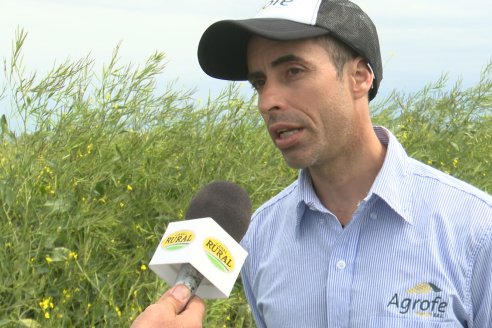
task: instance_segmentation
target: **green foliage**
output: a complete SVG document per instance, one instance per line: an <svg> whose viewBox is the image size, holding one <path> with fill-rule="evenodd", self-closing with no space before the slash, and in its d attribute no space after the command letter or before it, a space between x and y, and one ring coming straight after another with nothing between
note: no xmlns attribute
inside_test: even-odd
<svg viewBox="0 0 492 328"><path fill-rule="evenodd" d="M414 94L407 95L401 92L395 92L374 110L373 121L389 128L398 138L402 142L410 156L470 183L490 193L492 192L492 182L491 178L492 168L492 62L483 69L479 84L467 89L462 88L460 80L449 89L446 88L447 78L445 74L439 81L428 85L418 92Z"/></svg>
<svg viewBox="0 0 492 328"><path fill-rule="evenodd" d="M64 63L40 79L34 74L25 77L20 50L26 34L20 32L6 75L7 93L22 125L20 132L14 132L4 115L1 120L0 171L0 282L0 326L36 325L49 327L58 326L125 326L167 288L147 266L168 222L182 218L187 204L198 189L213 180L230 180L245 186L257 205L294 179L296 173L285 166L269 140L252 102L239 97L237 87L233 85L217 98L202 105L194 103L189 93L172 91L170 87L159 93L155 79L162 71L163 54L153 54L142 69L119 64L117 48L109 65L104 67L100 76L94 73L93 64L89 59ZM239 282L232 298L226 301L208 302L207 326L247 327L253 324Z"/></svg>
<svg viewBox="0 0 492 328"><path fill-rule="evenodd" d="M21 48L27 34L18 32L12 55L5 68L5 85L0 86L0 96L9 101L21 124L20 131L9 126L9 119L3 114L0 124L0 327L99 327L128 326L131 320L169 287L146 267L169 221L181 218L190 199L199 188L213 180L229 180L242 185L250 194L255 208L295 179L297 172L288 168L271 143L255 107L255 99L243 99L234 83L215 99L199 102L188 92L158 89L155 78L163 71L163 54L157 53L151 56L143 68L120 64L117 48L109 64L97 75L89 58L59 65L43 77L26 73L22 63ZM491 110L492 106L492 70L489 65L483 72L481 81L473 88L463 90L458 82L450 91L446 91L444 79L412 95L397 93L374 107L374 121L390 128L403 142L411 155L491 192L492 152ZM228 300L207 301L206 327L254 327L253 321L239 281Z"/></svg>

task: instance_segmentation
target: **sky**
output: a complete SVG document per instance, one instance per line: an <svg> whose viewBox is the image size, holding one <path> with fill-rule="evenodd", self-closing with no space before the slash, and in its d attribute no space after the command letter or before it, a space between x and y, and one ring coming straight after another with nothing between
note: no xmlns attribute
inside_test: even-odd
<svg viewBox="0 0 492 328"><path fill-rule="evenodd" d="M23 50L24 62L27 71L35 71L40 74L69 59L76 60L88 56L95 60L96 67L108 64L115 47L120 44L120 63L130 63L136 66L143 66L147 58L158 50L166 55L166 67L159 79L165 83L174 81L175 88L196 89L195 98L201 99L217 95L228 83L211 78L201 71L196 56L196 51L200 36L209 25L218 20L248 18L255 15L266 0L29 0L0 0L0 57L2 62L10 57L16 29L23 28L28 34ZM480 71L492 60L492 24L490 18L492 7L490 0L422 0L406 1L384 0L352 0L369 14L378 29L384 70L384 76L377 99L389 94L393 90L413 92L436 80L444 73L449 73L450 85L461 78L465 86L472 86L479 81ZM240 87L246 93L251 92L251 88L246 83ZM0 88L6 78L0 75ZM0 107L0 112L7 110L5 105Z"/></svg>

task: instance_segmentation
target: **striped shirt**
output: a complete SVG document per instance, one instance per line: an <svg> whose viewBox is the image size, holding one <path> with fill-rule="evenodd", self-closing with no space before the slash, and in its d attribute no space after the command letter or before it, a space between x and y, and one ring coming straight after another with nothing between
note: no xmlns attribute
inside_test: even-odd
<svg viewBox="0 0 492 328"><path fill-rule="evenodd" d="M349 224L344 229L333 214L323 206L313 190L307 170L301 170L298 180L260 207L254 214L249 228L242 242L249 254L242 271L244 288L258 327L278 328L327 327L331 328L346 327L474 327L479 328L492 327L492 197L470 185L408 157L400 143L388 130L375 127L379 139L388 148L385 161L366 198L362 201Z"/></svg>

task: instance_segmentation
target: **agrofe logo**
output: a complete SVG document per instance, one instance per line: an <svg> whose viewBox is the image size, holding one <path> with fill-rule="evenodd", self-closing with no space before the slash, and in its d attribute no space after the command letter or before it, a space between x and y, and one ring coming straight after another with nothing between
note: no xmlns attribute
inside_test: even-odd
<svg viewBox="0 0 492 328"><path fill-rule="evenodd" d="M411 316L425 317L444 318L448 307L448 302L447 298L439 287L432 283L428 282L422 282L402 292L393 294L386 307L393 312L399 313L400 315Z"/></svg>

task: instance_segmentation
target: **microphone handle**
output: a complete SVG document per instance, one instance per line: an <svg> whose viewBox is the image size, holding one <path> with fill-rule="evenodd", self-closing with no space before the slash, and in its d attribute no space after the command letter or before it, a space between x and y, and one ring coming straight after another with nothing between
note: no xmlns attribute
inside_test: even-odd
<svg viewBox="0 0 492 328"><path fill-rule="evenodd" d="M196 290L201 282L204 276L196 269L192 265L188 263L184 263L181 267L176 278L174 285L182 284L186 286L190 289L192 297L195 294Z"/></svg>

